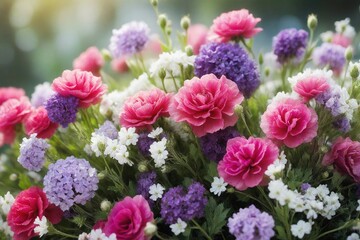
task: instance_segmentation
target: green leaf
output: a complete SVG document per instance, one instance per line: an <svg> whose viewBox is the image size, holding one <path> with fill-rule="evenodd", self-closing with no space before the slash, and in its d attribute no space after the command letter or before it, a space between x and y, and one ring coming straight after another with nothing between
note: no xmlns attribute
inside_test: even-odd
<svg viewBox="0 0 360 240"><path fill-rule="evenodd" d="M279 225L275 226L275 228L277 232L277 239L283 240L287 240L287 239L285 230L282 226Z"/></svg>
<svg viewBox="0 0 360 240"><path fill-rule="evenodd" d="M20 174L19 177L19 187L23 190L30 188L32 185L30 180L28 176L24 174Z"/></svg>
<svg viewBox="0 0 360 240"><path fill-rule="evenodd" d="M206 222L205 226L204 226L207 232L210 236L213 236L221 232L221 230L226 223L227 216L229 212L230 209L226 209L223 204L221 204L217 205L216 200L215 202L214 198L210 198L208 203L205 209L205 214Z"/></svg>

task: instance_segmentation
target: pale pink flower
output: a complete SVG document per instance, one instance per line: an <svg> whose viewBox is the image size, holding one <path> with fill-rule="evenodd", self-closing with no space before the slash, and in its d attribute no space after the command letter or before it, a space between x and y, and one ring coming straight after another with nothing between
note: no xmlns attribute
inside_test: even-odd
<svg viewBox="0 0 360 240"><path fill-rule="evenodd" d="M331 42L335 44L339 45L345 48L351 45L352 44L352 40L349 38L341 34L337 33L332 36Z"/></svg>
<svg viewBox="0 0 360 240"><path fill-rule="evenodd" d="M244 97L234 82L223 76L219 79L213 74L207 74L200 78L194 77L193 79L185 81L184 86L179 89L178 93L174 96L169 109L171 117L177 122L185 121L190 125L195 135L199 137L203 136L208 133L213 133L229 126L233 126L236 122L238 118L234 112L235 106L243 101Z"/></svg>
<svg viewBox="0 0 360 240"><path fill-rule="evenodd" d="M270 164L271 164L278 158L279 152L278 147L269 140L265 139L251 137L247 139L243 137L237 137L232 139L228 140L227 144L226 153L222 160L218 163L218 170L219 176L223 178L225 181L239 190L245 190L248 188L254 187L259 185L265 183L264 174Z"/></svg>
<svg viewBox="0 0 360 240"><path fill-rule="evenodd" d="M294 148L304 143L310 142L313 138L317 136L318 122L318 118L316 112L312 109L309 108L299 100L289 98L285 98L269 105L261 118L260 126L267 137L279 143L285 144L287 147Z"/></svg>
<svg viewBox="0 0 360 240"><path fill-rule="evenodd" d="M62 96L73 96L79 99L79 107L86 108L101 101L101 96L106 92L107 88L102 82L101 78L95 76L90 72L83 71L79 70L65 70L62 74L62 76L57 78L53 81L52 86L53 90L58 93Z"/></svg>
<svg viewBox="0 0 360 240"><path fill-rule="evenodd" d="M170 101L172 94L167 94L159 89L158 88L148 91L142 91L138 92L135 96L128 98L124 105L124 106L120 115L120 124L125 127L148 127L156 121L160 117L169 116L169 109L168 111Z"/></svg>
<svg viewBox="0 0 360 240"><path fill-rule="evenodd" d="M81 53L79 57L75 59L73 63L73 67L74 69L78 69L83 71L87 71L92 73L96 76L100 76L100 70L104 64L104 61L101 52L95 47L89 47L85 52Z"/></svg>
<svg viewBox="0 0 360 240"><path fill-rule="evenodd" d="M26 116L31 112L31 105L29 99L26 97L20 97L20 99L17 99L13 98L6 101L0 106L0 129L6 128L7 127L13 126L23 121Z"/></svg>
<svg viewBox="0 0 360 240"><path fill-rule="evenodd" d="M119 73L124 73L128 71L129 69L129 68L126 61L127 61L126 57L125 56L121 56L123 57L117 58L112 60L111 65L113 70Z"/></svg>
<svg viewBox="0 0 360 240"><path fill-rule="evenodd" d="M251 38L258 33L262 31L262 28L257 28L256 26L261 20L261 18L256 18L246 9L240 9L242 10L231 11L226 13L222 13L221 15L214 20L210 30L210 38L217 37L220 42L226 42L234 38Z"/></svg>
<svg viewBox="0 0 360 240"><path fill-rule="evenodd" d="M334 165L337 170L342 173L348 175L353 178L354 182L360 183L360 142L356 141L353 141L349 138L343 139L342 137L338 137L332 145L331 149L324 157L322 163L324 165Z"/></svg>
<svg viewBox="0 0 360 240"><path fill-rule="evenodd" d="M200 47L207 42L207 40L208 28L205 26L201 24L194 24L189 27L187 31L187 43L191 46L192 46L194 54L198 54L200 50Z"/></svg>

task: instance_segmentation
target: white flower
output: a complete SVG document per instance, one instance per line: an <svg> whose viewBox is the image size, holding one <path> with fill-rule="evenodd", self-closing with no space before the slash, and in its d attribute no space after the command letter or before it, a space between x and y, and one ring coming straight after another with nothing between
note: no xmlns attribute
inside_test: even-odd
<svg viewBox="0 0 360 240"><path fill-rule="evenodd" d="M136 145L139 136L136 132L136 128L132 127L128 128L122 127L119 132L118 138L121 145L122 144L123 144L127 146L134 145Z"/></svg>
<svg viewBox="0 0 360 240"><path fill-rule="evenodd" d="M297 237L301 239L303 238L305 234L309 234L311 231L312 227L310 223L302 220L301 220L296 224L291 225L291 232L294 237Z"/></svg>
<svg viewBox="0 0 360 240"><path fill-rule="evenodd" d="M179 218L178 218L176 223L170 225L171 230L175 235L179 235L181 233L185 232L185 229L187 226L186 222L183 221Z"/></svg>
<svg viewBox="0 0 360 240"><path fill-rule="evenodd" d="M155 164L155 167L161 167L165 164L165 160L166 160L168 156L168 152L166 149L167 140L166 138L162 138L162 140L157 142L152 143L149 150L151 154L151 156L154 160Z"/></svg>
<svg viewBox="0 0 360 240"><path fill-rule="evenodd" d="M336 32L342 34L346 37L352 39L355 37L356 33L354 29L350 24L350 19L348 18L345 19L340 21L337 21L334 23Z"/></svg>
<svg viewBox="0 0 360 240"><path fill-rule="evenodd" d="M224 180L224 179L220 177L214 177L214 179L212 183L211 184L210 192L211 192L215 195L220 196L222 192L226 191L226 186L228 185Z"/></svg>
<svg viewBox="0 0 360 240"><path fill-rule="evenodd" d="M286 156L283 151L282 151L279 156L279 158L275 160L272 164L270 164L265 172L266 175L270 177L271 180L275 180L276 178L276 176L275 175L282 172L285 168L285 166L287 162Z"/></svg>
<svg viewBox="0 0 360 240"><path fill-rule="evenodd" d="M275 104L281 102L286 99L299 99L299 97L295 92L289 93L282 92L278 92L273 98L268 100L268 104L270 105L271 104Z"/></svg>
<svg viewBox="0 0 360 240"><path fill-rule="evenodd" d="M98 133L93 132L91 138L91 142L90 146L92 151L94 152L96 157L98 157L102 155L102 148L105 148L105 145L108 139L106 136L97 134Z"/></svg>
<svg viewBox="0 0 360 240"><path fill-rule="evenodd" d="M93 152L92 153L91 146L88 144L87 143L84 147L84 152L89 156L91 156Z"/></svg>
<svg viewBox="0 0 360 240"><path fill-rule="evenodd" d="M165 189L161 184L154 184L150 186L149 191L150 196L151 194L150 198L151 200L156 201L157 199L161 199Z"/></svg>
<svg viewBox="0 0 360 240"><path fill-rule="evenodd" d="M356 211L360 211L360 200L357 200L358 206L356 209Z"/></svg>
<svg viewBox="0 0 360 240"><path fill-rule="evenodd" d="M333 74L331 70L327 70L315 69L316 70L310 69L309 68L305 70L292 77L289 77L288 80L291 84L293 86L295 86L299 81L310 78L311 77L324 79L329 83L334 83L334 81L332 78L332 74Z"/></svg>
<svg viewBox="0 0 360 240"><path fill-rule="evenodd" d="M105 240L116 240L116 236L115 233L112 234L108 237L103 233L101 229L95 229L97 230L93 230L86 236L88 237L84 239L93 240L100 240L98 239ZM79 237L80 238L81 234Z"/></svg>
<svg viewBox="0 0 360 240"><path fill-rule="evenodd" d="M146 236L149 237L153 236L157 231L157 227L154 223L150 222L147 222L144 230Z"/></svg>
<svg viewBox="0 0 360 240"><path fill-rule="evenodd" d="M106 200L103 200L100 205L100 209L103 211L107 211L111 208L111 204L112 205L110 201Z"/></svg>
<svg viewBox="0 0 360 240"><path fill-rule="evenodd" d="M274 180L270 181L268 185L269 195L270 198L274 199L279 201L279 200L281 196L284 191L288 191L288 190L287 186L283 183L281 179L277 180Z"/></svg>
<svg viewBox="0 0 360 240"><path fill-rule="evenodd" d="M35 182L40 182L42 178L41 175L33 171L29 171L28 173L27 171L27 175L32 178Z"/></svg>
<svg viewBox="0 0 360 240"><path fill-rule="evenodd" d="M48 226L47 219L44 215L41 219L38 217L35 219L34 224L36 227L34 228L34 232L39 234L40 238L41 237L46 234L48 233Z"/></svg>
<svg viewBox="0 0 360 240"><path fill-rule="evenodd" d="M88 238L88 234L87 233L83 233L78 236L78 240L87 240Z"/></svg>
<svg viewBox="0 0 360 240"><path fill-rule="evenodd" d="M357 233L353 233L347 237L346 240L360 240L360 238L358 234Z"/></svg>
<svg viewBox="0 0 360 240"><path fill-rule="evenodd" d="M7 192L4 197L0 196L0 206L4 214L7 215L9 212L11 207L15 200L11 193L9 192Z"/></svg>
<svg viewBox="0 0 360 240"><path fill-rule="evenodd" d="M149 138L153 138L154 139L162 133L163 133L163 129L161 127L157 127L157 128L151 131L148 135Z"/></svg>
<svg viewBox="0 0 360 240"><path fill-rule="evenodd" d="M332 39L334 34L332 31L327 31L320 34L321 41L322 40L324 42L331 42Z"/></svg>
<svg viewBox="0 0 360 240"><path fill-rule="evenodd" d="M14 234L11 229L9 225L8 225L6 221L4 222L1 217L1 214L0 217L0 232L2 231L6 235L12 237L10 238L11 240Z"/></svg>

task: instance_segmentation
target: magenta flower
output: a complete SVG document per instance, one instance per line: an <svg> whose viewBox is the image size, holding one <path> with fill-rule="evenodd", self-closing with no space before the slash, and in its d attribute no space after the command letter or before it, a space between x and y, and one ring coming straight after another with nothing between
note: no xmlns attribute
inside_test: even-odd
<svg viewBox="0 0 360 240"><path fill-rule="evenodd" d="M318 122L318 118L316 112L312 109L308 108L305 104L298 100L287 98L270 104L262 116L260 126L261 128L268 138L272 139L277 142L284 144L288 147L295 148L303 143L310 142L313 138L317 136Z"/></svg>
<svg viewBox="0 0 360 240"><path fill-rule="evenodd" d="M235 83L223 76L219 79L213 74L207 74L200 78L194 77L193 79L185 81L184 85L173 98L169 109L171 117L177 122L186 121L191 127L195 135L199 137L203 136L208 133L213 133L229 126L233 126L236 122L238 118L234 113L234 109L236 105L241 103L245 99Z"/></svg>
<svg viewBox="0 0 360 240"><path fill-rule="evenodd" d="M152 213L148 203L140 194L132 198L127 197L115 205L109 214L108 219L104 227L103 232L108 236L115 233L118 240L125 240L129 239L138 240L146 240L144 229L147 223L154 220L153 213Z"/></svg>
<svg viewBox="0 0 360 240"><path fill-rule="evenodd" d="M100 70L104 64L104 60L103 59L100 51L95 47L89 47L85 52L81 53L79 57L74 60L73 64L73 68L75 69L79 69L79 70L91 72L92 74L96 76L100 76Z"/></svg>
<svg viewBox="0 0 360 240"><path fill-rule="evenodd" d="M243 9L235 11L231 11L227 13L223 13L218 17L214 20L210 30L211 34L210 38L214 38L219 40L221 42L226 42L234 38L251 38L258 33L262 31L262 28L257 28L256 26L261 20L261 18L256 18L246 9Z"/></svg>
<svg viewBox="0 0 360 240"><path fill-rule="evenodd" d="M225 181L239 190L245 190L250 187L255 187L262 183L264 174L270 164L271 164L278 158L279 150L277 146L269 140L265 139L251 137L247 139L243 137L237 137L229 140L227 143L226 153L223 159L219 162L218 169L219 176L223 178Z"/></svg>

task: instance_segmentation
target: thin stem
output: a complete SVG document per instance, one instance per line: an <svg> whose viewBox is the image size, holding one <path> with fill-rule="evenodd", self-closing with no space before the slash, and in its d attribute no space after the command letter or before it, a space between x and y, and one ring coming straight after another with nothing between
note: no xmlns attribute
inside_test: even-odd
<svg viewBox="0 0 360 240"><path fill-rule="evenodd" d="M201 231L205 238L209 240L213 240L212 239L206 232L196 221L192 219L191 221L196 225L197 229Z"/></svg>
<svg viewBox="0 0 360 240"><path fill-rule="evenodd" d="M245 118L244 112L241 112L240 116L241 114L241 119L243 120L245 127L251 137L253 135L249 127L248 126L247 122Z"/></svg>
<svg viewBox="0 0 360 240"><path fill-rule="evenodd" d="M318 236L317 235L317 239L319 239L324 236L329 234L332 233L339 231L343 229L345 229L352 225L353 223L351 220L350 222L346 222L346 223L339 227L328 231L323 233Z"/></svg>
<svg viewBox="0 0 360 240"><path fill-rule="evenodd" d="M53 233L61 236L74 239L78 239L78 236L73 235L65 233L57 229L53 226L52 225L51 229Z"/></svg>
<svg viewBox="0 0 360 240"><path fill-rule="evenodd" d="M155 236L161 240L165 240L165 238L164 238L159 235L160 234L156 232Z"/></svg>
<svg viewBox="0 0 360 240"><path fill-rule="evenodd" d="M253 59L257 59L255 57L255 55L252 50L251 47L248 46L244 38L241 38L240 40L251 55L253 58Z"/></svg>

